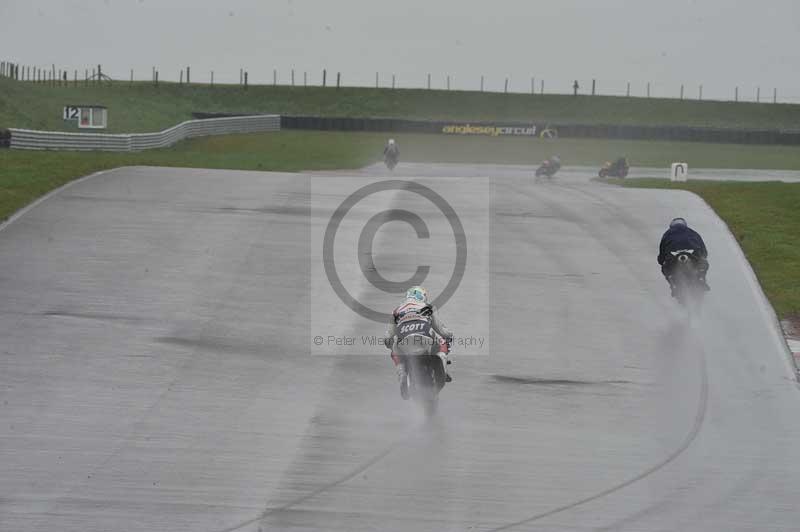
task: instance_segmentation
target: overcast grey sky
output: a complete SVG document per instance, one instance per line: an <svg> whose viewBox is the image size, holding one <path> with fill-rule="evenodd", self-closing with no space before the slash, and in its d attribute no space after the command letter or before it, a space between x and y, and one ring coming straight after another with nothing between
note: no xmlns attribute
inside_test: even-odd
<svg viewBox="0 0 800 532"><path fill-rule="evenodd" d="M529 91L531 75L544 80L546 92L567 92L576 77L587 90L595 77L601 93L623 94L628 80L634 93L643 93L649 80L655 96L677 96L681 83L685 83L687 96L697 96L698 84L703 83L705 97L731 98L737 84L742 98L752 99L759 84L766 99L777 86L780 99L800 101L800 0L502 0L488 1L454 0L65 0L0 0L0 55L24 64L80 69L99 63L114 77L127 78L132 67L139 78L148 77L152 66L159 67L162 79L176 79L182 66L192 65L193 80L207 80L213 68L217 80L238 81L240 66L248 69L253 83L272 82L272 69L278 69L280 82L288 82L290 69L309 72L309 82L319 83L322 68L341 73L346 84L373 85L376 70L386 85L396 72L400 86L424 87L427 73L432 73L434 86L443 86L446 73L452 76L454 88L478 89L481 74L487 75L487 89L500 90L507 75L513 91Z"/></svg>

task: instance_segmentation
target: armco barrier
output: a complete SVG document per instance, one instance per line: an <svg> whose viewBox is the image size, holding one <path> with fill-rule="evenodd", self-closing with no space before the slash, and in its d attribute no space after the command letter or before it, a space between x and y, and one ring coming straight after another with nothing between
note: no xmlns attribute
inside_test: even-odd
<svg viewBox="0 0 800 532"><path fill-rule="evenodd" d="M9 130L4 129L0 129L0 148L8 148L10 145L11 134Z"/></svg>
<svg viewBox="0 0 800 532"><path fill-rule="evenodd" d="M181 140L194 137L241 133L250 133L276 131L280 129L280 117L276 115L257 115L186 121L162 132L137 134L113 134L58 132L37 131L20 129L11 129L10 147L15 149L107 151L137 151L170 146Z"/></svg>
<svg viewBox="0 0 800 532"><path fill-rule="evenodd" d="M450 126L472 126L476 128L529 128L535 125L537 132L547 128L556 129L560 138L593 138L639 140L658 140L750 144L769 144L800 145L800 130L766 130L677 126L658 126L587 124L566 124L538 122L533 123L497 122L430 121L384 118L313 117L315 116L281 116L281 129L357 131L423 133L441 133Z"/></svg>

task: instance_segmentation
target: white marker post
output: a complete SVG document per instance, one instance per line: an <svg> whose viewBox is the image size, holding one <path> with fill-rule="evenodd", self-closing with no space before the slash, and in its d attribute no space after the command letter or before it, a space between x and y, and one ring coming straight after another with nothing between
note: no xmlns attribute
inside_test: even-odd
<svg viewBox="0 0 800 532"><path fill-rule="evenodd" d="M670 180L674 182L686 182L688 179L688 164L684 162L677 162L671 164Z"/></svg>

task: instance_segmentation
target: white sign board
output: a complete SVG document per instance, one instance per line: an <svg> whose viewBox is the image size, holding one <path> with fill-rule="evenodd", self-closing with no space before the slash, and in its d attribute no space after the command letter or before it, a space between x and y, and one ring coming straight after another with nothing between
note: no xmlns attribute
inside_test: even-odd
<svg viewBox="0 0 800 532"><path fill-rule="evenodd" d="M671 164L670 180L676 182L683 182L687 181L688 177L688 164L684 162L677 162Z"/></svg>
<svg viewBox="0 0 800 532"><path fill-rule="evenodd" d="M72 106L65 106L63 109L63 120L76 120L79 118L80 108Z"/></svg>

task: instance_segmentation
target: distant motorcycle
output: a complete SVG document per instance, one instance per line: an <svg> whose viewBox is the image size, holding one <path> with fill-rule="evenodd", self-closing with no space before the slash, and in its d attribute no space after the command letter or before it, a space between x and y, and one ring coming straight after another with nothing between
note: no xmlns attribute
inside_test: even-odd
<svg viewBox="0 0 800 532"><path fill-rule="evenodd" d="M674 295L678 302L689 310L690 314L699 309L701 303L706 290L705 286L701 280L696 257L692 248L670 252L672 256L671 260L675 262L671 275L671 281L674 286Z"/></svg>
<svg viewBox="0 0 800 532"><path fill-rule="evenodd" d="M552 178L558 171L561 167L561 162L559 157L555 156L550 158L542 162L542 163L537 169L535 173L535 177L540 177L544 176L550 178Z"/></svg>
<svg viewBox="0 0 800 532"><path fill-rule="evenodd" d="M626 158L622 157L612 162L606 162L598 173L598 177L615 177L624 178L628 175L630 167Z"/></svg>
<svg viewBox="0 0 800 532"><path fill-rule="evenodd" d="M395 153L389 152L384 157L384 162L387 167L392 172L398 163L398 157Z"/></svg>

